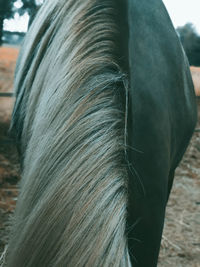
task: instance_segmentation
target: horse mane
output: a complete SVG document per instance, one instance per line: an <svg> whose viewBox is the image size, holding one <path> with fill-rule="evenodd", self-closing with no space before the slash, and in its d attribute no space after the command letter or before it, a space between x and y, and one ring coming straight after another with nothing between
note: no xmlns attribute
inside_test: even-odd
<svg viewBox="0 0 200 267"><path fill-rule="evenodd" d="M12 116L11 130L15 133L23 161L21 187L13 222L12 232L6 255L6 266L10 267L61 266L131 266L129 255L126 235L128 180L126 156L127 84L127 78L120 64L118 43L120 32L117 21L118 12L115 0L47 0L43 5L32 24L23 44L16 68L15 85L16 101Z"/></svg>

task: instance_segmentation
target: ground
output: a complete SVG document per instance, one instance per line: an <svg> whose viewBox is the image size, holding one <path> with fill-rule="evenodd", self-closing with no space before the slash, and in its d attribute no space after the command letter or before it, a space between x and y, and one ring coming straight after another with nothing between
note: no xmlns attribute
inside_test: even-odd
<svg viewBox="0 0 200 267"><path fill-rule="evenodd" d="M200 267L200 176L200 98L197 99L199 112L198 121L195 132L185 155L181 163L177 169L173 188L166 211L166 216L158 267ZM18 189L19 173L19 166L17 152L12 140L8 136L8 132L11 113L13 102L13 98L0 97L0 256L7 242L9 229L9 218L12 216L16 201ZM13 74L16 58L18 53L18 49L10 47L4 47L0 49L0 92L12 92L13 83Z"/></svg>
<svg viewBox="0 0 200 267"><path fill-rule="evenodd" d="M8 133L10 118L14 99L10 98L0 97L0 256L8 239L8 223L10 215L12 214L15 207L16 199L18 190L17 189L17 183L19 180L19 167L17 154L16 149L12 142L8 137ZM12 92L15 63L18 53L18 49L10 47L2 47L0 50L0 92Z"/></svg>

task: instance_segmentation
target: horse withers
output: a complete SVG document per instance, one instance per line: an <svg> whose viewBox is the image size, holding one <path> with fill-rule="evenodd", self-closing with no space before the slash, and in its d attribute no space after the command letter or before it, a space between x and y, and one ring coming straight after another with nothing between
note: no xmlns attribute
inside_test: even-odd
<svg viewBox="0 0 200 267"><path fill-rule="evenodd" d="M194 130L196 119L196 107L194 90L187 59L165 8L161 0L46 0L32 24L23 44L16 68L15 87L16 100L13 112L11 130L15 135L20 150L22 171L21 187L13 222L13 227L5 259L5 266L11 267L80 266L124 266L155 267L157 263L163 227L166 205L173 181L174 172L184 153Z"/></svg>

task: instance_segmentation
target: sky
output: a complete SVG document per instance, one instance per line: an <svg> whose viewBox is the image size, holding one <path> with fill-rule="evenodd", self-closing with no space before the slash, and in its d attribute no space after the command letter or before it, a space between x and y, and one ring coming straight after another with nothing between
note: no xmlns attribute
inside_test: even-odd
<svg viewBox="0 0 200 267"><path fill-rule="evenodd" d="M14 19L7 20L4 20L4 30L13 31L26 32L28 28L28 24L29 18L28 13L25 13L21 18L17 12L14 16ZM20 8L23 4L22 4L21 0L16 0L16 3L15 1L14 5L16 8ZM44 0L36 0L37 5L38 4L41 4Z"/></svg>
<svg viewBox="0 0 200 267"><path fill-rule="evenodd" d="M163 0L164 4L165 4L173 23L175 28L179 26L182 26L189 22L193 23L195 27L197 32L200 34L200 0ZM27 30L28 24L28 20L29 18L27 13L22 17L18 17L20 16L16 13L14 19L4 21L4 30L26 32ZM17 0L15 4L16 7L20 7L22 5L21 0ZM42 2L42 0L37 0L38 4Z"/></svg>
<svg viewBox="0 0 200 267"><path fill-rule="evenodd" d="M163 0L164 3L168 11L172 21L176 29L178 26L182 26L189 22L193 23L199 35L200 33L200 0Z"/></svg>

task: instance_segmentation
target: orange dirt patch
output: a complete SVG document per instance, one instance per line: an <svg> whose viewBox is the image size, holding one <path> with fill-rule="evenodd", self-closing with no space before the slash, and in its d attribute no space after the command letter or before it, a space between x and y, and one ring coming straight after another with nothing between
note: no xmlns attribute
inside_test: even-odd
<svg viewBox="0 0 200 267"><path fill-rule="evenodd" d="M19 50L18 48L10 47L0 47L0 60L2 64L2 62L6 62L8 63L13 62L15 63L18 56Z"/></svg>
<svg viewBox="0 0 200 267"><path fill-rule="evenodd" d="M195 92L197 96L200 96L200 67L192 67L194 66L190 67L191 72L194 85L195 89Z"/></svg>
<svg viewBox="0 0 200 267"><path fill-rule="evenodd" d="M11 92L13 88L14 68L15 70L16 61L19 52L19 48L9 47L0 47L0 92Z"/></svg>

